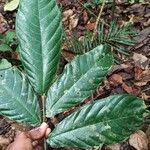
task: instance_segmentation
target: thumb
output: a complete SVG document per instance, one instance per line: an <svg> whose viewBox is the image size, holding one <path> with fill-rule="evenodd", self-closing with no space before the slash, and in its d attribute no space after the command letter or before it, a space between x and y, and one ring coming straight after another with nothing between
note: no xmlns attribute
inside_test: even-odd
<svg viewBox="0 0 150 150"><path fill-rule="evenodd" d="M33 129L27 132L27 134L28 134L30 139L34 141L35 140L40 140L40 139L45 137L47 133L47 129L48 130L50 134L50 129L49 129L47 124L45 122L43 123L42 123L40 127Z"/></svg>

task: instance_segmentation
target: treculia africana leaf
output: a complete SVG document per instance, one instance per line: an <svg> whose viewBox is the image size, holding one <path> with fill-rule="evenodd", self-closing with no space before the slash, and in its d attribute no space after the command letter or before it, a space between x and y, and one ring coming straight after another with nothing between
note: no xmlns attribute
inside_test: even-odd
<svg viewBox="0 0 150 150"><path fill-rule="evenodd" d="M33 89L28 82L25 75L15 68L9 68L11 69L4 70L0 70L0 114L16 121L19 122L35 126L40 124L41 121L40 116L41 118L40 110L38 102L38 99L33 90Z"/></svg>
<svg viewBox="0 0 150 150"><path fill-rule="evenodd" d="M146 107L143 100L134 96L124 94L126 95L116 95L105 98L101 100L96 101L91 104L85 106L69 116L59 123L49 136L47 142L53 147L77 147L87 149L96 146L102 146L103 143L107 145L116 143L127 139L129 135L137 130L142 124L144 119L143 119L146 114Z"/></svg>
<svg viewBox="0 0 150 150"><path fill-rule="evenodd" d="M20 45L20 49L21 59L29 78L30 82L34 88L37 93L42 94L46 92L52 82L56 72L59 60L61 44L61 36L62 32L61 23L61 15L55 0L21 0L20 6L17 14L16 23L16 30Z"/></svg>
<svg viewBox="0 0 150 150"><path fill-rule="evenodd" d="M94 90L98 87L106 76L111 67L113 63L113 59L111 54L107 52L110 52L110 47L105 45L102 45L97 47L91 51L83 55L79 56L78 56L70 63L66 65L63 73L50 88L48 92L48 97L46 101L46 113L47 117L51 117L72 107L75 106L81 102L85 100L85 98L86 98L92 94Z"/></svg>

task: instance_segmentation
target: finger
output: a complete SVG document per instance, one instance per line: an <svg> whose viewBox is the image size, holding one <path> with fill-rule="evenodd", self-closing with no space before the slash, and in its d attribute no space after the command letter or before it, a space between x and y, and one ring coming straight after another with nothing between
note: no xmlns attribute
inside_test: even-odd
<svg viewBox="0 0 150 150"><path fill-rule="evenodd" d="M25 132L23 132L19 133L16 137L15 140L25 140L29 137L28 136Z"/></svg>
<svg viewBox="0 0 150 150"><path fill-rule="evenodd" d="M42 150L44 149L40 146L38 146L33 149L35 150Z"/></svg>
<svg viewBox="0 0 150 150"><path fill-rule="evenodd" d="M35 147L39 144L38 141L33 141L32 144L33 147Z"/></svg>
<svg viewBox="0 0 150 150"><path fill-rule="evenodd" d="M30 139L34 140L38 140L44 137L46 133L46 131L48 127L49 126L45 123L42 123L40 127L33 129L30 131L26 133L29 135Z"/></svg>
<svg viewBox="0 0 150 150"><path fill-rule="evenodd" d="M45 135L45 137L48 137L49 133L50 135L51 129L49 128L47 128Z"/></svg>

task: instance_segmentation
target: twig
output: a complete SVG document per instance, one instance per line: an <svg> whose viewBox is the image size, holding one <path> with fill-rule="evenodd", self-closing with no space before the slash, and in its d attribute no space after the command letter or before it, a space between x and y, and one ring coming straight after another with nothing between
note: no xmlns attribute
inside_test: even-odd
<svg viewBox="0 0 150 150"><path fill-rule="evenodd" d="M95 26L93 33L92 40L93 41L95 36L97 32L97 28L102 14L105 4L105 1L107 0L104 0L102 4L101 8L98 15Z"/></svg>

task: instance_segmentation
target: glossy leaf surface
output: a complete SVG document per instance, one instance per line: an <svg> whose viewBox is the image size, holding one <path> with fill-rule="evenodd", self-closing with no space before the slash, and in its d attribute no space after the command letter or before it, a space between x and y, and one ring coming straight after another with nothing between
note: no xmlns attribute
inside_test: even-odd
<svg viewBox="0 0 150 150"><path fill-rule="evenodd" d="M60 18L61 15L55 0L21 0L20 5L17 16L16 24L16 28L17 34L20 44L20 52L22 61L24 66L26 70L30 81L36 92L40 93L41 94L45 93L48 89L51 83L56 72L59 60L60 51L61 43L61 31L62 33Z"/></svg>
<svg viewBox="0 0 150 150"><path fill-rule="evenodd" d="M57 125L56 127L50 135L47 141L53 147L69 147L90 148L96 146L100 146L103 144L107 144L105 145L116 143L121 141L127 139L130 134L134 132L142 125L143 121L143 116L145 115L146 111L145 109L146 107L143 100L134 96L128 95L117 95L115 96L111 96L102 100L95 101L94 103L87 105L81 109L69 116Z"/></svg>
<svg viewBox="0 0 150 150"><path fill-rule="evenodd" d="M109 51L110 53L110 51L109 47L103 46L102 45L83 55L79 56L78 56L70 63L66 65L63 73L61 77L53 84L48 92L48 96L46 105L47 117L51 117L72 107L75 106L84 100L93 93L93 92L102 81L107 74L113 62L113 59L111 55L106 53Z"/></svg>
<svg viewBox="0 0 150 150"><path fill-rule="evenodd" d="M37 96L35 95L33 90L31 86L29 84L25 76L17 69L13 68L14 69L10 68L12 69L2 70L0 72L0 114L5 116L9 118L10 119L23 123L33 125L33 126L41 124L40 123L40 108L39 108Z"/></svg>

